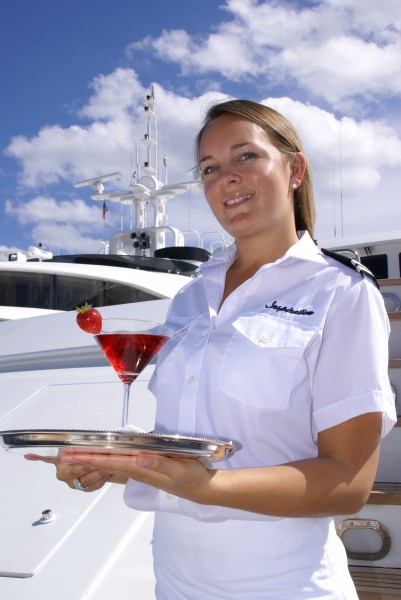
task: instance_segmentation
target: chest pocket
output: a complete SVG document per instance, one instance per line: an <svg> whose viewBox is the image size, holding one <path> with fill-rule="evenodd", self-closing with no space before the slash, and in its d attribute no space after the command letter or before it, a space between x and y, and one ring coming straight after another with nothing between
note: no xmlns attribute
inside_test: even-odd
<svg viewBox="0 0 401 600"><path fill-rule="evenodd" d="M319 328L317 328L264 314L254 314L241 317L233 323L234 331L228 342L223 356L218 384L219 391L224 395L250 406L261 407L268 409L282 409L286 408L292 387L295 371L308 345Z"/></svg>

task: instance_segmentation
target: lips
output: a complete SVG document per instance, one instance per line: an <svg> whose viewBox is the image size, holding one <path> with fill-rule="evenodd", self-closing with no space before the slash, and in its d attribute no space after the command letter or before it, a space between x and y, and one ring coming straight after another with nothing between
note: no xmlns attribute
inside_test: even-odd
<svg viewBox="0 0 401 600"><path fill-rule="evenodd" d="M224 205L227 206L233 206L238 204L244 201L250 200L252 198L253 194L248 193L250 194L240 195L239 195L226 201L225 201Z"/></svg>

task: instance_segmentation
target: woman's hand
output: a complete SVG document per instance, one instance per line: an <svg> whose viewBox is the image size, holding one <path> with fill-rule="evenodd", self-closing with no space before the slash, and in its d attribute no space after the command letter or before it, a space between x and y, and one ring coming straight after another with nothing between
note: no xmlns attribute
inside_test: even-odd
<svg viewBox="0 0 401 600"><path fill-rule="evenodd" d="M106 482L111 480L111 473L95 468L90 468L86 465L78 464L69 464L62 461L63 452L58 457L44 457L33 454L24 455L26 459L32 461L40 461L55 465L56 469L56 475L57 479L66 483L70 488L80 490L78 491L92 492L100 489Z"/></svg>
<svg viewBox="0 0 401 600"><path fill-rule="evenodd" d="M81 452L75 449L74 451L65 450L60 458L61 464L68 468L63 473L67 473L70 478L72 473L76 476L75 468L79 468L81 474L86 469L87 476L81 478L84 483L95 478L99 474L112 474L112 479L123 480L130 478L160 489L172 494L197 502L209 504L210 485L215 472L206 468L199 460L184 458L171 458L160 455L142 453L137 455L130 455Z"/></svg>

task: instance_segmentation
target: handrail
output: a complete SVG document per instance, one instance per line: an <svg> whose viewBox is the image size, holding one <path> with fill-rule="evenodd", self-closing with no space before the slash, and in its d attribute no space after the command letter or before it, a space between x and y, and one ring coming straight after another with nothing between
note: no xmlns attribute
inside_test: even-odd
<svg viewBox="0 0 401 600"><path fill-rule="evenodd" d="M33 371L47 369L84 368L105 366L109 365L108 361L100 351L97 345L90 346L55 349L34 352L30 352L0 356L0 373L5 373L25 371Z"/></svg>

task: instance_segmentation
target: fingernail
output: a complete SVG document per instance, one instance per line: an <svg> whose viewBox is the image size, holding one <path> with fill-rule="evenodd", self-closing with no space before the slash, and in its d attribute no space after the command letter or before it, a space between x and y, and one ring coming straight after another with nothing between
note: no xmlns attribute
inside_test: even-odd
<svg viewBox="0 0 401 600"><path fill-rule="evenodd" d="M152 456L148 455L139 455L137 459L137 464L142 467L149 468L154 464L154 459Z"/></svg>
<svg viewBox="0 0 401 600"><path fill-rule="evenodd" d="M60 459L62 463L70 464L74 464L76 462L80 462L76 460L75 457L67 456L62 456Z"/></svg>

